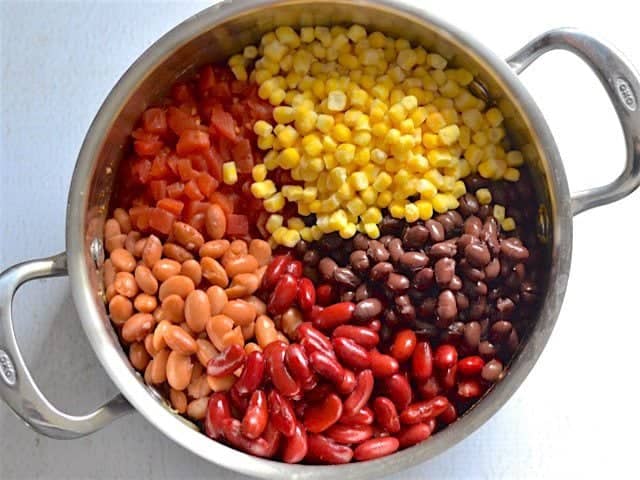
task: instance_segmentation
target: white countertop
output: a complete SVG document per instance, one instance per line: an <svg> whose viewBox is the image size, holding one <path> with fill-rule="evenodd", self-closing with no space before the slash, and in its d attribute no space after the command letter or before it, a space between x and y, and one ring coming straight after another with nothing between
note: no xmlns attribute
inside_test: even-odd
<svg viewBox="0 0 640 480"><path fill-rule="evenodd" d="M640 331L636 300L640 259L638 216L640 192L620 202L582 215L575 221L573 269L563 309L552 338L537 366L507 405L474 435L435 459L392 478L531 478L586 477L629 478L636 467L640 411L637 407L638 350ZM22 260L63 251L67 191L78 148L98 107L121 73L162 33L205 6L209 2L20 2L0 0L0 271ZM54 441L31 432L0 400L0 480L39 479L241 478L234 474L203 461L170 441L135 413L90 436L76 441ZM71 299L67 279L32 282L19 293L14 304L17 333L24 355L42 389L56 405L74 414L88 411L117 392L88 345ZM546 116L566 162L571 188L594 186L614 177L623 161L622 133L604 91L586 67L567 53L551 53L522 76ZM571 24L609 40L640 67L637 10L630 1L586 2L543 0L522 3L487 0L480 2L421 2L467 31L504 57L546 29Z"/></svg>

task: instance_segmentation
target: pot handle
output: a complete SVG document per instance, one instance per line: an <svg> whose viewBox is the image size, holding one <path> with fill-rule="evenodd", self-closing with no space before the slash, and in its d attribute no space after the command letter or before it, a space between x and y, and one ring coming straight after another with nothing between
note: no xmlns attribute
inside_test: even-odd
<svg viewBox="0 0 640 480"><path fill-rule="evenodd" d="M15 265L0 274L0 396L17 415L36 431L50 437L60 439L70 439L83 436L102 428L121 416L132 411L132 408L122 395L118 395L93 412L85 415L74 416L61 412L49 402L36 385L23 359L16 341L12 317L12 303L15 292L24 282L39 278L67 275L66 254L63 253L52 257L30 261Z"/></svg>
<svg viewBox="0 0 640 480"><path fill-rule="evenodd" d="M622 127L625 138L627 154L626 164L622 173L612 182L606 185L577 192L572 198L572 213L576 215L586 210L616 201L632 193L640 184L640 103L640 79L634 68L617 50L586 34L569 28L562 28L549 31L541 35L507 58L508 63L516 73L521 73L536 59L548 51L559 49L566 50L580 57L595 73L605 88L614 106Z"/></svg>

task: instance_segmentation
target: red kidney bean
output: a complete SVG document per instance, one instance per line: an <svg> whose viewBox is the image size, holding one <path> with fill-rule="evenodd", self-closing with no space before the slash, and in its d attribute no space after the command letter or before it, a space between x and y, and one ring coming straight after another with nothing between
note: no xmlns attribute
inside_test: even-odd
<svg viewBox="0 0 640 480"><path fill-rule="evenodd" d="M244 435L251 439L255 439L262 435L267 423L269 417L267 403L267 397L263 390L257 390L252 393L245 415L242 420L241 430Z"/></svg>
<svg viewBox="0 0 640 480"><path fill-rule="evenodd" d="M280 393L286 397L294 397L300 393L300 386L292 377L285 365L285 358L287 346L281 342L273 342L267 346L264 352L268 373L274 386Z"/></svg>
<svg viewBox="0 0 640 480"><path fill-rule="evenodd" d="M381 437L368 440L357 446L354 451L354 458L359 461L371 460L391 454L398 450L399 446L399 442L397 438L393 437Z"/></svg>
<svg viewBox="0 0 640 480"><path fill-rule="evenodd" d="M287 347L285 358L286 365L292 376L301 386L303 390L312 390L317 384L317 379L310 367L308 359L303 346L299 344L292 344Z"/></svg>
<svg viewBox="0 0 640 480"><path fill-rule="evenodd" d="M480 374L483 368L485 363L483 359L479 356L470 356L463 358L458 361L457 369L460 374L466 376L474 376Z"/></svg>
<svg viewBox="0 0 640 480"><path fill-rule="evenodd" d="M355 309L355 304L351 302L340 302L326 307L323 311L318 314L313 323L315 327L325 330L330 330L351 320Z"/></svg>
<svg viewBox="0 0 640 480"><path fill-rule="evenodd" d="M433 364L431 350L430 346L428 342L418 342L414 351L411 365L413 377L420 381L425 381L432 376Z"/></svg>
<svg viewBox="0 0 640 480"><path fill-rule="evenodd" d="M345 399L344 408L347 415L352 415L359 411L366 405L370 398L374 387L374 379L372 371L368 369L360 372L357 377L357 385L353 392Z"/></svg>
<svg viewBox="0 0 640 480"><path fill-rule="evenodd" d="M373 349L379 342L379 336L373 329L361 326L347 325L340 325L333 332L333 337L343 337L350 338L358 344L366 349Z"/></svg>
<svg viewBox="0 0 640 480"><path fill-rule="evenodd" d="M316 302L316 291L312 281L308 278L304 277L299 279L298 284L298 295L297 300L301 310L305 312L310 311Z"/></svg>
<svg viewBox="0 0 640 480"><path fill-rule="evenodd" d="M209 360L207 367L207 374L216 377L220 377L231 374L237 369L244 365L246 358L244 348L237 344L233 344L229 346L222 352Z"/></svg>
<svg viewBox="0 0 640 480"><path fill-rule="evenodd" d="M298 278L302 277L303 269L302 263L301 262L297 260L293 260L288 263L285 268L285 272L289 274L290 274L296 278Z"/></svg>
<svg viewBox="0 0 640 480"><path fill-rule="evenodd" d="M308 452L308 444L306 430L300 423L295 423L294 433L285 440L285 445L282 454L283 461L287 463L297 463L304 459Z"/></svg>
<svg viewBox="0 0 640 480"><path fill-rule="evenodd" d="M320 284L316 290L316 299L318 304L324 306L330 305L333 301L333 294L334 294L332 285L328 284Z"/></svg>
<svg viewBox="0 0 640 480"><path fill-rule="evenodd" d="M291 260L291 255L281 255L273 258L267 267L263 279L263 284L264 288L268 289L272 289L278 282L284 273L288 264Z"/></svg>
<svg viewBox="0 0 640 480"><path fill-rule="evenodd" d="M306 408L304 415L304 425L308 432L315 433L320 433L326 430L338 421L342 415L343 411L343 404L340 398L335 394L329 394L320 404L312 405Z"/></svg>
<svg viewBox="0 0 640 480"><path fill-rule="evenodd" d="M336 387L339 393L343 395L348 395L354 390L357 385L357 380L354 373L350 369L345 369L345 374L342 382L338 385Z"/></svg>
<svg viewBox="0 0 640 480"><path fill-rule="evenodd" d="M333 347L328 337L318 330L309 322L303 322L298 328L298 333L301 337L306 338L313 340L312 344L318 346L317 350L321 350L325 353L333 352ZM308 354L312 352L307 351Z"/></svg>
<svg viewBox="0 0 640 480"><path fill-rule="evenodd" d="M458 418L457 411L454 405L450 403L448 407L440 414L439 419L443 421L444 423L448 425L454 422Z"/></svg>
<svg viewBox="0 0 640 480"><path fill-rule="evenodd" d="M345 374L345 370L335 358L321 351L314 351L308 356L312 367L318 374L335 384L340 384L343 382Z"/></svg>
<svg viewBox="0 0 640 480"><path fill-rule="evenodd" d="M367 440L373 436L373 429L368 425L346 425L338 423L329 428L324 434L329 438L338 443L347 445L360 443Z"/></svg>
<svg viewBox="0 0 640 480"><path fill-rule="evenodd" d="M412 399L412 389L405 375L397 373L383 380L385 385L387 394L393 402L398 410L399 411L403 411L410 403Z"/></svg>
<svg viewBox="0 0 640 480"><path fill-rule="evenodd" d="M434 397L440 393L441 389L436 377L431 376L423 383L418 386L417 390L420 396L424 400L428 400Z"/></svg>
<svg viewBox="0 0 640 480"><path fill-rule="evenodd" d="M370 362L370 367L373 373L376 378L388 377L398 372L399 370L399 364L397 360L390 355L382 354L376 349L369 350Z"/></svg>
<svg viewBox="0 0 640 480"><path fill-rule="evenodd" d="M336 443L323 435L316 434L312 434L307 436L308 452L305 458L312 463L337 464L344 464L348 463L352 460L354 453L350 447Z"/></svg>
<svg viewBox="0 0 640 480"><path fill-rule="evenodd" d="M382 326L382 325L379 319L373 319L368 323L367 327L377 333L379 332Z"/></svg>
<svg viewBox="0 0 640 480"><path fill-rule="evenodd" d="M234 385L234 387L240 395L245 396L256 390L261 384L264 378L265 362L263 353L259 351L252 351L247 357L245 367L240 376Z"/></svg>
<svg viewBox="0 0 640 480"><path fill-rule="evenodd" d="M231 445L239 449L256 456L265 457L271 457L270 453L272 449L268 442L264 438L250 439L246 437L242 434L242 424L238 419L228 418L222 421L223 435Z"/></svg>
<svg viewBox="0 0 640 480"><path fill-rule="evenodd" d="M374 414L372 410L368 407L364 407L354 414L350 414L348 415L344 413L340 419L340 423L348 425L369 425L373 423L374 419Z"/></svg>
<svg viewBox="0 0 640 480"><path fill-rule="evenodd" d="M432 432L430 426L425 423L418 423L408 427L400 432L397 437L401 448L403 449L417 444L429 438Z"/></svg>
<svg viewBox="0 0 640 480"><path fill-rule="evenodd" d="M354 340L344 337L333 337L332 343L337 356L343 363L350 367L360 370L370 367L370 359L368 351L354 341Z"/></svg>
<svg viewBox="0 0 640 480"><path fill-rule="evenodd" d="M400 413L400 421L405 424L413 424L425 421L436 417L445 411L449 404L449 402L447 398L443 396L437 396L430 400L411 404Z"/></svg>
<svg viewBox="0 0 640 480"><path fill-rule="evenodd" d="M406 329L401 331L397 334L393 343L390 349L390 354L401 363L409 359L415 350L417 339L416 335L412 330Z"/></svg>
<svg viewBox="0 0 640 480"><path fill-rule="evenodd" d="M458 382L458 387L457 392L460 397L465 398L472 398L479 397L482 393L482 388L479 381L475 379L463 379Z"/></svg>
<svg viewBox="0 0 640 480"><path fill-rule="evenodd" d="M399 432L401 427L398 412L393 402L389 398L380 396L374 399L373 404L373 409L375 413L376 420L380 425L383 428L388 432L393 434Z"/></svg>
<svg viewBox="0 0 640 480"><path fill-rule="evenodd" d="M250 397L246 395L241 395L238 391L235 384L234 384L229 391L229 397L232 407L237 411L240 416L244 415L248 407Z"/></svg>
<svg viewBox="0 0 640 480"><path fill-rule="evenodd" d="M439 346L436 350L434 356L434 363L437 368L444 370L453 367L456 363L458 359L458 355L456 350L454 346L448 344L444 344Z"/></svg>
<svg viewBox="0 0 640 480"><path fill-rule="evenodd" d="M231 418L231 408L227 394L223 392L217 392L212 394L209 400L207 408L207 413L205 418L204 427L206 435L217 440L223 433L222 426L222 421Z"/></svg>
<svg viewBox="0 0 640 480"><path fill-rule="evenodd" d="M456 382L457 366L458 365L454 365L454 366L445 370L439 380L441 385L442 385L443 389L448 390L454 387Z"/></svg>
<svg viewBox="0 0 640 480"><path fill-rule="evenodd" d="M304 410L310 404L318 403L325 399L328 395L335 392L335 386L331 384L327 383L319 383L317 387L310 391L306 392L303 399L294 405L294 409L296 409L297 415L299 417L303 416L298 413L298 407L305 407L300 410Z"/></svg>
<svg viewBox="0 0 640 480"><path fill-rule="evenodd" d="M270 297L268 305L268 311L273 314L282 314L291 306L296 298L298 286L296 278L289 274L284 274L277 283Z"/></svg>
<svg viewBox="0 0 640 480"><path fill-rule="evenodd" d="M295 430L297 425L295 413L290 402L276 391L272 390L269 394L268 398L269 408L270 420L274 427L281 433L287 437L290 437L295 434Z"/></svg>

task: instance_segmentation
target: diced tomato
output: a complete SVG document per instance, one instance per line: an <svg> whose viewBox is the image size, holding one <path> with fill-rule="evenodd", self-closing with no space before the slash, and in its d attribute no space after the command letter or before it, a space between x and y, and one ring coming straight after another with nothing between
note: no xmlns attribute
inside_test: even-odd
<svg viewBox="0 0 640 480"><path fill-rule="evenodd" d="M167 163L167 157L161 153L154 158L151 165L150 174L151 178L159 179L168 177L170 174L170 170Z"/></svg>
<svg viewBox="0 0 640 480"><path fill-rule="evenodd" d="M212 193L209 197L212 203L218 204L222 209L226 215L233 213L234 209L234 205L232 200L229 195L219 192L221 191L217 191Z"/></svg>
<svg viewBox="0 0 640 480"><path fill-rule="evenodd" d="M131 172L132 180L140 184L145 184L149 181L151 168L151 161L146 159L140 159L135 160L131 166Z"/></svg>
<svg viewBox="0 0 640 480"><path fill-rule="evenodd" d="M210 90L210 94L214 97L221 99L228 99L231 95L231 90L228 83L222 82L216 82Z"/></svg>
<svg viewBox="0 0 640 480"><path fill-rule="evenodd" d="M231 83L231 90L232 94L241 96L245 94L248 88L248 83L244 81L234 79Z"/></svg>
<svg viewBox="0 0 640 480"><path fill-rule="evenodd" d="M175 107L169 107L167 117L168 124L172 131L179 135L181 135L183 131L188 129L199 130L199 123L196 118Z"/></svg>
<svg viewBox="0 0 640 480"><path fill-rule="evenodd" d="M198 214L206 212L211 203L207 202L196 201L192 201L187 203L183 213L183 218L189 223L193 217Z"/></svg>
<svg viewBox="0 0 640 480"><path fill-rule="evenodd" d="M178 157L175 155L170 155L167 160L167 164L170 170L174 175L178 175Z"/></svg>
<svg viewBox="0 0 640 480"><path fill-rule="evenodd" d="M250 141L244 138L237 142L232 149L232 156L233 160L236 164L237 171L242 174L251 173L254 163Z"/></svg>
<svg viewBox="0 0 640 480"><path fill-rule="evenodd" d="M142 114L142 123L143 127L146 132L158 135L163 135L167 133L167 121L166 114L162 108L149 108Z"/></svg>
<svg viewBox="0 0 640 480"><path fill-rule="evenodd" d="M137 207L132 207L129 211L129 213L132 223L136 225L137 229L143 231L147 230L149 226L151 212L151 208L147 206L139 206Z"/></svg>
<svg viewBox="0 0 640 480"><path fill-rule="evenodd" d="M217 189L219 182L209 174L205 172L200 172L196 178L196 182L201 193L206 197L207 197Z"/></svg>
<svg viewBox="0 0 640 480"><path fill-rule="evenodd" d="M190 154L189 157L192 164L192 168L198 172L207 172L208 170L207 162L205 156L200 153L195 154ZM208 155L209 149L204 153Z"/></svg>
<svg viewBox="0 0 640 480"><path fill-rule="evenodd" d="M180 103L191 103L194 101L194 97L193 93L187 84L183 83L177 83L172 86L171 91L171 95L173 99Z"/></svg>
<svg viewBox="0 0 640 480"><path fill-rule="evenodd" d="M223 162L221 156L214 146L212 145L208 152L205 156L209 173L217 180L220 181L222 180L222 166Z"/></svg>
<svg viewBox="0 0 640 480"><path fill-rule="evenodd" d="M153 229L163 234L169 234L169 233L176 218L173 214L164 209L160 208L152 208L148 220L148 225Z"/></svg>
<svg viewBox="0 0 640 480"><path fill-rule="evenodd" d="M198 86L200 93L203 94L213 87L215 83L215 77L213 69L211 65L207 65L201 69L199 73L199 77Z"/></svg>
<svg viewBox="0 0 640 480"><path fill-rule="evenodd" d="M200 191L195 181L191 180L185 184L184 193L189 199L194 200L202 200L204 197Z"/></svg>
<svg viewBox="0 0 640 480"><path fill-rule="evenodd" d="M236 137L235 130L235 123L232 116L227 112L223 110L221 106L217 105L212 108L211 123L211 127L219 134L230 140L235 141Z"/></svg>
<svg viewBox="0 0 640 480"><path fill-rule="evenodd" d="M192 168L191 160L188 158L180 158L177 163L178 169L178 173L182 181L187 182L195 177L195 173Z"/></svg>
<svg viewBox="0 0 640 480"><path fill-rule="evenodd" d="M227 227L226 234L233 236L240 236L247 235L249 231L249 221L246 215L233 214L229 214L227 217Z"/></svg>
<svg viewBox="0 0 640 480"><path fill-rule="evenodd" d="M184 204L182 201L176 200L172 198L163 198L157 202L157 207L167 211L178 217L180 216L184 208Z"/></svg>
<svg viewBox="0 0 640 480"><path fill-rule="evenodd" d="M228 162L232 160L232 156L231 151L233 147L233 143L225 137L220 137L218 140L218 151L220 155L223 162Z"/></svg>
<svg viewBox="0 0 640 480"><path fill-rule="evenodd" d="M176 152L181 156L196 152L202 152L208 150L210 146L209 134L206 132L198 130L187 129L182 131L182 132L176 146Z"/></svg>
<svg viewBox="0 0 640 480"><path fill-rule="evenodd" d="M184 191L184 184L180 182L175 182L167 186L167 194L170 198L175 199L181 197Z"/></svg>
<svg viewBox="0 0 640 480"><path fill-rule="evenodd" d="M149 185L151 194L153 198L156 202L163 199L167 197L167 184L166 180L152 180Z"/></svg>

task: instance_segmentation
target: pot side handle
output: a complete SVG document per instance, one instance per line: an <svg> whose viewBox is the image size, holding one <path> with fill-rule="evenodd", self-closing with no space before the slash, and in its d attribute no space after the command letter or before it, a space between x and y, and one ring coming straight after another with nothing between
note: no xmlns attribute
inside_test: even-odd
<svg viewBox="0 0 640 480"><path fill-rule="evenodd" d="M640 96L640 79L632 65L614 48L584 33L568 28L562 28L549 31L541 35L507 58L507 63L519 74L544 53L558 49L566 50L580 57L595 73L605 88L619 118L625 138L627 155L625 168L621 174L610 184L577 192L572 198L572 213L576 215L586 210L616 201L632 193L640 184Z"/></svg>
<svg viewBox="0 0 640 480"><path fill-rule="evenodd" d="M132 408L122 395L118 395L93 412L85 415L74 416L61 412L49 402L36 385L23 359L16 341L12 317L12 303L15 292L24 282L40 278L67 275L66 254L63 253L52 257L30 261L15 265L0 274L0 396L17 415L36 431L50 437L60 439L71 439L83 436L100 429L121 416L132 411Z"/></svg>

